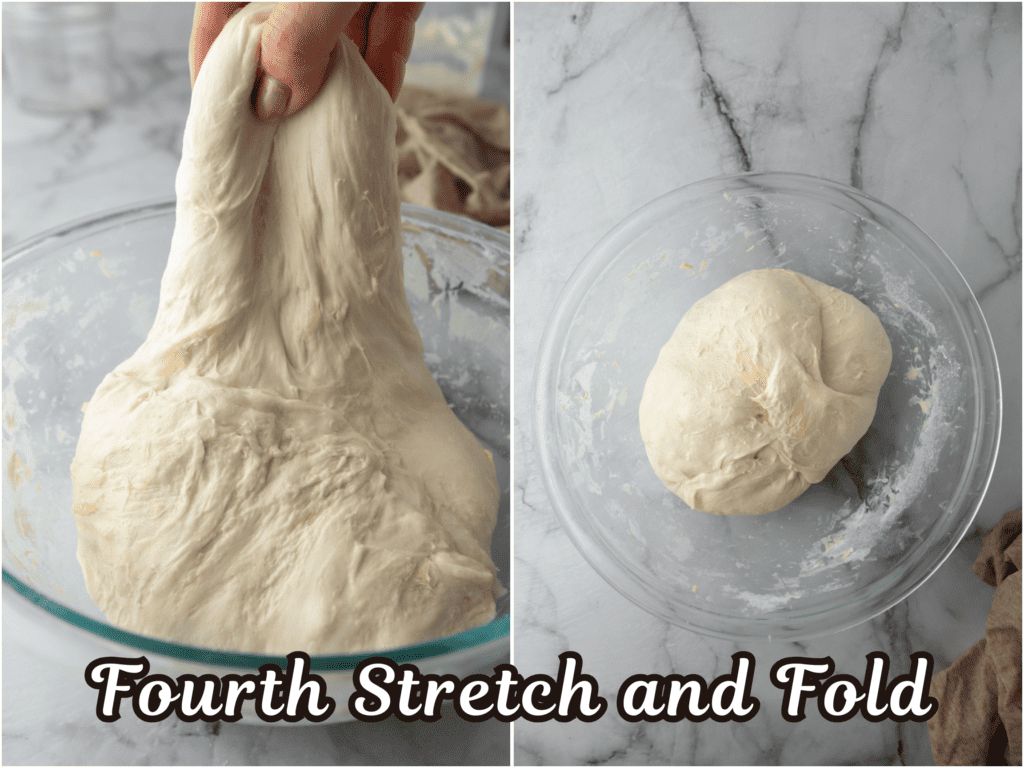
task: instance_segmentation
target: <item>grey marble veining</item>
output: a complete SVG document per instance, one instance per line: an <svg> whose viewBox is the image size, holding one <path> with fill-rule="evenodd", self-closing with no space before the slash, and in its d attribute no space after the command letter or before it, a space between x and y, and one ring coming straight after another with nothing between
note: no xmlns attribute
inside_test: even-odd
<svg viewBox="0 0 1024 768"><path fill-rule="evenodd" d="M748 724L629 725L610 713L597 724L517 723L515 754L517 763L689 764L929 763L927 730L920 724L825 723L814 711L799 725L783 721L763 672L783 655L832 656L840 669L858 673L869 650L885 650L902 669L914 650L928 650L944 667L981 637L991 591L970 573L982 533L1021 501L1021 150L1021 17L1019 4L696 4L518 4L514 16L515 206L515 659L520 671L554 673L559 651L578 650L606 696L636 671L722 674L733 651L746 648L757 656L762 713ZM974 530L925 586L881 617L840 634L799 644L744 645L701 637L667 625L635 607L602 581L562 533L543 488L532 447L532 377L543 324L570 274L596 241L634 209L685 183L740 170L797 170L857 186L905 213L947 251L979 298L995 339L1004 386L1004 432L995 474ZM118 102L103 114L60 120L20 113L5 87L3 99L3 242L5 247L50 227L109 208L171 195L190 90L185 57L192 5L150 4L118 8ZM4 616L4 755L13 764L90 762L226 764L401 763L488 762L507 751L507 725L470 726L449 714L437 725L284 729L140 723L130 717L109 727L93 718L91 691L75 688L50 639Z"/></svg>
<svg viewBox="0 0 1024 768"><path fill-rule="evenodd" d="M895 669L908 670L910 653L928 650L942 669L982 636L992 591L970 572L983 532L1021 503L1021 15L1020 4L807 4L519 3L514 8L515 201L515 660L520 672L556 674L558 653L575 649L607 697L635 672L698 674L709 680L727 670L732 652L749 649L758 660L754 692L763 710L749 723L630 724L610 713L596 723L516 723L514 756L517 764L930 764L927 726L914 723L825 722L812 707L802 723L786 723L766 674L775 660L789 655L834 657L838 670L862 676L868 651L886 651ZM802 643L741 644L707 638L665 624L621 597L584 561L561 529L545 491L533 447L533 379L541 335L552 308L572 272L603 235L635 209L680 186L725 173L772 170L802 172L858 187L908 216L947 252L978 297L996 342L1004 394L1003 437L992 482L972 531L934 576L905 601L875 619L843 632Z"/></svg>
<svg viewBox="0 0 1024 768"><path fill-rule="evenodd" d="M95 717L95 692L84 685L83 670L63 664L60 638L5 610L3 638L3 754L5 764L188 764L286 765L291 764L509 764L510 725L494 721L474 725L461 719L449 708L437 723L350 723L334 726L291 727L189 724L173 719L156 724L143 723L129 712L117 723L101 724ZM191 91L187 58L193 3L126 3L117 5L114 23L116 96L111 107L103 112L67 118L40 117L20 110L7 81L3 91L3 246L7 248L47 229L114 208L172 196Z"/></svg>

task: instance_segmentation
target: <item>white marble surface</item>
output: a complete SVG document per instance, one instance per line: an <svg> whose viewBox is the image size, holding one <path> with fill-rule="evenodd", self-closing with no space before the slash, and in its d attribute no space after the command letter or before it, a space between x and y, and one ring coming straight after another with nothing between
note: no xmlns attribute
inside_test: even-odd
<svg viewBox="0 0 1024 768"><path fill-rule="evenodd" d="M719 675L736 649L752 650L759 668L754 690L763 710L747 724L632 725L609 713L595 724L517 723L513 742L516 764L836 764L928 764L932 758L925 724L825 723L811 705L807 720L793 725L782 719L766 671L783 655L833 656L839 670L861 675L868 651L885 650L902 672L912 651L929 651L943 668L982 636L991 591L969 571L984 531L1021 502L1021 5L819 4L516 4L514 9L515 564L514 660L520 672L555 674L559 652L577 650L604 694L613 696L624 677L642 672ZM997 346L1004 390L1003 440L993 480L972 533L923 587L886 614L847 631L805 643L740 644L709 639L666 625L625 600L593 571L562 532L543 487L533 450L532 377L544 324L570 274L601 237L633 210L674 188L709 177L748 170L789 170L855 185L903 212L936 240L960 268L981 302Z"/></svg>
<svg viewBox="0 0 1024 768"><path fill-rule="evenodd" d="M153 725L138 720L130 712L117 723L106 725L96 720L94 691L86 687L81 669L66 669L58 638L5 610L3 632L3 756L4 764L250 764L509 764L510 726L495 721L468 724L449 710L437 724L403 724L392 719L379 724L352 723L334 726L288 728L193 724L172 720ZM3 95L3 243L5 248L48 228L115 207L172 195L190 93L186 55L193 9L192 3L140 3L118 5L115 23L118 97L112 108L94 115L63 119L37 117L20 111L6 82Z"/></svg>

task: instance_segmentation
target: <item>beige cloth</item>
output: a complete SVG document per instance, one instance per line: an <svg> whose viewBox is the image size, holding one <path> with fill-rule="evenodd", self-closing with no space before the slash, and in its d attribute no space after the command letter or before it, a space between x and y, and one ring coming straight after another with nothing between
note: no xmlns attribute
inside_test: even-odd
<svg viewBox="0 0 1024 768"><path fill-rule="evenodd" d="M933 676L930 693L939 701L938 711L929 721L929 732L934 760L937 765L1021 765L1021 655L1022 645L1021 622L1022 582L1021 510L1007 514L986 538L974 566L975 573L987 583L995 587L992 605L987 619L985 637L946 670Z"/></svg>
<svg viewBox="0 0 1024 768"><path fill-rule="evenodd" d="M404 86L397 101L399 165L399 176L402 199L406 202L463 215L492 226L508 230L510 222L510 122L508 110L502 105L474 97L440 93L412 86Z"/></svg>

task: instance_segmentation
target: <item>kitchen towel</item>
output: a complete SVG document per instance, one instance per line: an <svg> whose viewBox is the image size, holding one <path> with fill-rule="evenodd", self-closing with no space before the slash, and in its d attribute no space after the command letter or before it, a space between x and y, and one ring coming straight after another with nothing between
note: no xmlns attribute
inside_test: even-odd
<svg viewBox="0 0 1024 768"><path fill-rule="evenodd" d="M402 90L397 101L399 165L400 187L403 201L462 215L507 231L510 223L510 128L509 111L505 106L476 97L438 92L407 85Z"/></svg>
<svg viewBox="0 0 1024 768"><path fill-rule="evenodd" d="M1021 510L1007 514L985 538L981 551L974 565L974 573L995 588L984 637L949 668L933 676L929 693L939 701L938 711L928 722L933 757L937 765L1021 765L1021 684L1022 522Z"/></svg>

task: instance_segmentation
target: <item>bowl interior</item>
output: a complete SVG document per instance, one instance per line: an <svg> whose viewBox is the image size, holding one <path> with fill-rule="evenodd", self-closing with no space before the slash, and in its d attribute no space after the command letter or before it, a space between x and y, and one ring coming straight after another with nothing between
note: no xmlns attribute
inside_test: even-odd
<svg viewBox="0 0 1024 768"><path fill-rule="evenodd" d="M992 470L1000 425L998 368L981 310L954 266L936 245L897 213L851 189L807 177L777 174L721 178L675 191L634 214L592 251L569 285L546 335L539 372L536 424L545 477L561 518L582 552L614 586L658 616L709 634L736 638L812 636L863 621L902 599L937 567L959 541L978 508ZM693 303L743 271L771 267L792 269L854 295L878 314L893 346L893 361L870 431L825 479L778 512L756 517L719 517L694 511L664 487L650 467L639 432L638 411L644 384L664 343Z"/></svg>
<svg viewBox="0 0 1024 768"><path fill-rule="evenodd" d="M71 510L72 486L69 469L76 448L84 404L104 376L142 344L156 313L160 282L174 225L174 202L167 201L113 213L47 233L4 254L3 307L3 460L8 472L3 485L3 566L5 580L31 601L80 628L138 647L139 637L111 628L89 596L76 558L77 534ZM403 206L405 282L412 312L424 340L426 360L454 411L493 455L503 496L491 550L503 585L510 590L509 401L510 357L507 235L471 221L413 206ZM431 648L466 649L507 635L511 593L506 592L490 625L466 632ZM165 653L195 660L195 650L169 643L159 645ZM208 653L214 663L245 664L245 655ZM354 667L358 657L339 657L344 668Z"/></svg>

